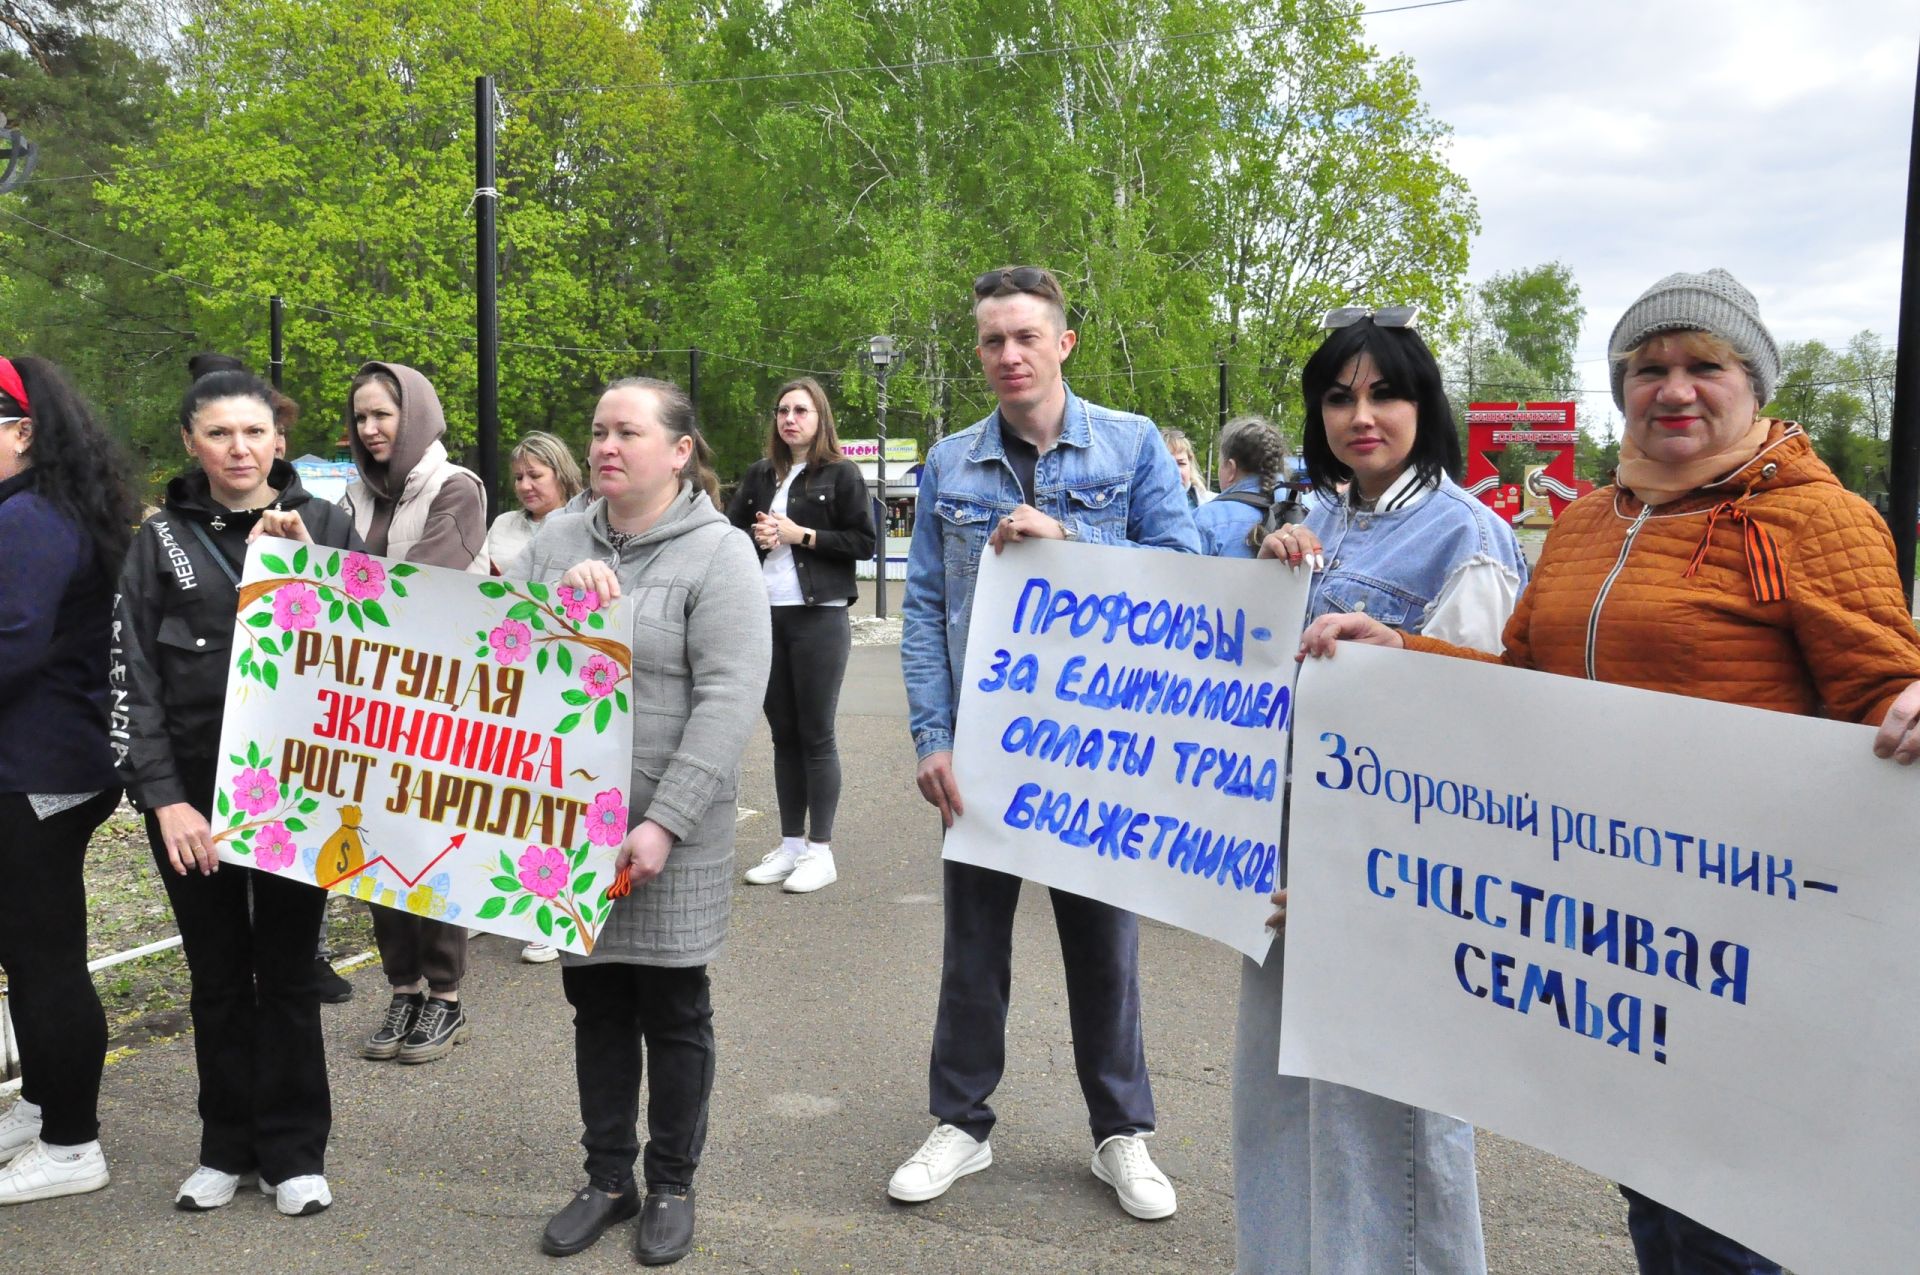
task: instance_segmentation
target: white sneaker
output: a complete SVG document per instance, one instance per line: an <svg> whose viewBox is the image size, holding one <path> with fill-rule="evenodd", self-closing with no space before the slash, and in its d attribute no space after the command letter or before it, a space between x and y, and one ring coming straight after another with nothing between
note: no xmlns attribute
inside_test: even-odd
<svg viewBox="0 0 1920 1275"><path fill-rule="evenodd" d="M332 1198L326 1178L320 1175L301 1175L289 1179L277 1185L270 1184L264 1176L258 1178L258 1187L264 1193L274 1196L277 1210L286 1216L308 1216L322 1211L331 1206Z"/></svg>
<svg viewBox="0 0 1920 1275"><path fill-rule="evenodd" d="M40 1107L19 1098L0 1119L0 1165L4 1165L31 1145L38 1137L41 1130L42 1118Z"/></svg>
<svg viewBox="0 0 1920 1275"><path fill-rule="evenodd" d="M798 894L811 892L837 881L837 870L831 850L811 851L801 853L781 886L785 892Z"/></svg>
<svg viewBox="0 0 1920 1275"><path fill-rule="evenodd" d="M991 1141L977 1141L957 1127L943 1123L938 1125L916 1152L895 1171L887 1188L888 1195L895 1200L911 1203L928 1201L944 1194L959 1177L978 1172L992 1164Z"/></svg>
<svg viewBox="0 0 1920 1275"><path fill-rule="evenodd" d="M92 1192L107 1186L110 1180L107 1163L99 1143L95 1141L78 1148L60 1148L61 1157L57 1158L45 1143L37 1138L4 1169L0 1169L0 1205L13 1205L35 1200ZM75 1149L82 1153L69 1160L64 1154Z"/></svg>
<svg viewBox="0 0 1920 1275"><path fill-rule="evenodd" d="M1156 1166L1147 1150L1144 1137L1139 1135L1116 1135L1101 1142L1093 1155L1091 1167L1096 1178L1114 1188L1123 1209L1137 1219L1158 1220L1171 1216L1177 1209L1175 1191L1169 1179Z"/></svg>
<svg viewBox="0 0 1920 1275"><path fill-rule="evenodd" d="M240 1176L227 1173L202 1165L185 1181L176 1194L175 1207L183 1211L207 1211L221 1207L231 1202L240 1184Z"/></svg>
<svg viewBox="0 0 1920 1275"><path fill-rule="evenodd" d="M535 942L529 942L522 948L521 960L526 963L548 963L557 959L559 954L557 949L550 944Z"/></svg>
<svg viewBox="0 0 1920 1275"><path fill-rule="evenodd" d="M744 881L753 884L774 884L784 882L794 870L801 853L780 846L766 855L759 864L744 873Z"/></svg>

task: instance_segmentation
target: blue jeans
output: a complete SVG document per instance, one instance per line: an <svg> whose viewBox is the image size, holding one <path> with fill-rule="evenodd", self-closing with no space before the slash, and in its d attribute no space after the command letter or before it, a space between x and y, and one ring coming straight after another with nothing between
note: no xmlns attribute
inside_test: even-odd
<svg viewBox="0 0 1920 1275"><path fill-rule="evenodd" d="M1781 1275L1782 1267L1733 1240L1623 1185L1620 1189L1628 1204L1628 1226L1641 1275Z"/></svg>
<svg viewBox="0 0 1920 1275"><path fill-rule="evenodd" d="M1345 1086L1277 1074L1284 942L1278 940L1264 967L1244 960L1236 1031L1232 1099L1238 1275L1484 1275L1486 1268L1475 1171L1473 1127L1460 1121Z"/></svg>

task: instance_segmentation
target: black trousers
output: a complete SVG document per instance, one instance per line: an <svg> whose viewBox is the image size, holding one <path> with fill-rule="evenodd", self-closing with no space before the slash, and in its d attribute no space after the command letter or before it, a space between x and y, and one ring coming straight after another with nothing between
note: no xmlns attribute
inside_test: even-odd
<svg viewBox="0 0 1920 1275"><path fill-rule="evenodd" d="M369 904L378 952L390 987L406 987L425 979L431 994L442 995L459 991L468 960L468 937L465 925L440 922L399 909Z"/></svg>
<svg viewBox="0 0 1920 1275"><path fill-rule="evenodd" d="M24 1082L21 1096L42 1108L42 1139L52 1145L71 1146L95 1141L99 1131L97 1108L107 1038L105 1017L87 965L87 917L83 862L89 838L117 805L121 790L115 788L45 820L37 818L25 794L0 793L0 968L7 974L9 1007L17 1037Z"/></svg>
<svg viewBox="0 0 1920 1275"><path fill-rule="evenodd" d="M835 733L837 704L851 649L851 629L847 606L777 606L772 608L772 657L764 704L773 744L776 792L783 838L807 835L819 842L829 841L841 791L842 775Z"/></svg>
<svg viewBox="0 0 1920 1275"><path fill-rule="evenodd" d="M930 1113L984 1141L996 1117L988 1101L1004 1073L1006 1024L1010 998L1012 928L1023 879L1002 872L950 860L943 863L945 936L939 1003L929 1069ZM1095 1142L1117 1134L1148 1132L1156 1127L1155 1107L1145 1056L1138 977L1138 922L1135 914L1058 889L1050 891L1064 967L1075 1065Z"/></svg>
<svg viewBox="0 0 1920 1275"><path fill-rule="evenodd" d="M669 968L618 963L563 966L562 981L566 997L575 1010L576 1067L589 1180L604 1190L621 1190L631 1183L638 1150L637 1123L643 1040L649 1070L644 1184L690 1187L707 1136L709 1102L715 1074L715 1048L707 967Z"/></svg>
<svg viewBox="0 0 1920 1275"><path fill-rule="evenodd" d="M313 885L225 863L211 875L177 873L169 863L155 815L147 814L148 835L181 935L191 977L190 1007L199 1084L198 1109L202 1124L200 1163L236 1175L258 1170L273 1184L297 1176L322 1173L332 1118L312 945L329 895ZM213 794L213 769L182 765L182 780L205 814Z"/></svg>

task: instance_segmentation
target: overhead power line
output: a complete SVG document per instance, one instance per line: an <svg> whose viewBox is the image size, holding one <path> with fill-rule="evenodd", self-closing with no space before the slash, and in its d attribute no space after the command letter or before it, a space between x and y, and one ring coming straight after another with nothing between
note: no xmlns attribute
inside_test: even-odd
<svg viewBox="0 0 1920 1275"><path fill-rule="evenodd" d="M1178 34L1158 34L1128 38L878 64L771 72L668 81L591 84L501 90L502 96L535 96L562 93L605 92L648 92L760 82L816 79L851 75L892 74L928 69L1010 62L1088 52L1115 50L1140 45L1164 45L1214 39L1348 20L1347 15L1330 15L1292 21L1275 21ZM1424 0L1420 2L1364 11L1355 18L1380 16L1459 4L1467 0Z"/></svg>

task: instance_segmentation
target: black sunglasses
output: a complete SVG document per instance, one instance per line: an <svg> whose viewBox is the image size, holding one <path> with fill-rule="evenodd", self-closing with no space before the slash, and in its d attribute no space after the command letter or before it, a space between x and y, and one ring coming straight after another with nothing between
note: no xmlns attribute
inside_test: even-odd
<svg viewBox="0 0 1920 1275"><path fill-rule="evenodd" d="M1038 267L1022 266L992 270L978 276L973 283L973 294L980 299L1013 293L1049 295L1058 290L1058 284L1048 271Z"/></svg>
<svg viewBox="0 0 1920 1275"><path fill-rule="evenodd" d="M1329 332L1347 327L1364 320L1370 320L1379 328L1412 328L1421 310L1418 305L1404 305L1374 309L1358 306L1339 307L1329 311L1322 321L1323 328Z"/></svg>

